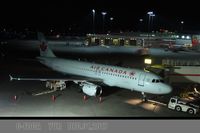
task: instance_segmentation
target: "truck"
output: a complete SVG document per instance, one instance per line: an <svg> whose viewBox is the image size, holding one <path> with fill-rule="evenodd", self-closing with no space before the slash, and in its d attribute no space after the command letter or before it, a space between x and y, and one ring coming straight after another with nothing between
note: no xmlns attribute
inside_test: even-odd
<svg viewBox="0 0 200 133"><path fill-rule="evenodd" d="M196 105L190 101L185 101L187 100L181 99L181 98L177 96L172 96L174 97L171 97L168 104L168 108L174 110L178 111L179 112L186 112L190 114L197 114L199 111L199 107L200 106Z"/></svg>
<svg viewBox="0 0 200 133"><path fill-rule="evenodd" d="M46 81L46 88L49 88L44 90L45 91L36 92L32 93L33 96L37 96L47 94L52 93L59 90L60 91L64 90L66 88L66 84L65 81L61 81L63 80L59 81Z"/></svg>
<svg viewBox="0 0 200 133"><path fill-rule="evenodd" d="M61 81L63 80L59 81L47 81L46 84L46 88L50 88L52 90L64 90L66 87L65 81Z"/></svg>

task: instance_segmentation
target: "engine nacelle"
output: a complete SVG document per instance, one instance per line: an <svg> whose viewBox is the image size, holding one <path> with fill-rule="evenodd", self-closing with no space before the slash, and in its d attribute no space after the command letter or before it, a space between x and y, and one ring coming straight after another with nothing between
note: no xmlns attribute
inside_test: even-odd
<svg viewBox="0 0 200 133"><path fill-rule="evenodd" d="M83 84L82 91L83 89L83 92L89 96L100 96L102 94L102 90L101 87L97 86L98 85L88 84Z"/></svg>

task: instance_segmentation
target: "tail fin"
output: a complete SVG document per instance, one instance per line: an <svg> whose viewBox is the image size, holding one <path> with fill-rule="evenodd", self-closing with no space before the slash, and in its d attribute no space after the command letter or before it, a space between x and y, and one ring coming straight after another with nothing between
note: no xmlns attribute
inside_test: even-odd
<svg viewBox="0 0 200 133"><path fill-rule="evenodd" d="M56 57L52 51L49 47L47 42L44 36L41 32L38 32L38 39L40 42L40 47L39 45L40 49L40 56L45 57Z"/></svg>

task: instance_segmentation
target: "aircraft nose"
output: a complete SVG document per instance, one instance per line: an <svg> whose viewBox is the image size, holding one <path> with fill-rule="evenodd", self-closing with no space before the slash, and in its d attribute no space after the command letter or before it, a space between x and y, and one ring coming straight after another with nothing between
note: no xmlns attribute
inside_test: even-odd
<svg viewBox="0 0 200 133"><path fill-rule="evenodd" d="M165 84L162 91L163 91L163 94L167 94L171 92L172 91L172 87L170 86Z"/></svg>

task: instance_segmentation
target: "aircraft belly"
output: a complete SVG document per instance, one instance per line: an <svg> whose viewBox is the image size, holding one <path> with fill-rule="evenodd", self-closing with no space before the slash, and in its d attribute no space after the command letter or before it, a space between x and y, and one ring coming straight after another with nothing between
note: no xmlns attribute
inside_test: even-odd
<svg viewBox="0 0 200 133"><path fill-rule="evenodd" d="M104 82L104 83L108 85L109 86L114 86L127 89L132 89L131 83L130 80L122 80L121 78L109 76L105 76L104 78L103 76Z"/></svg>

